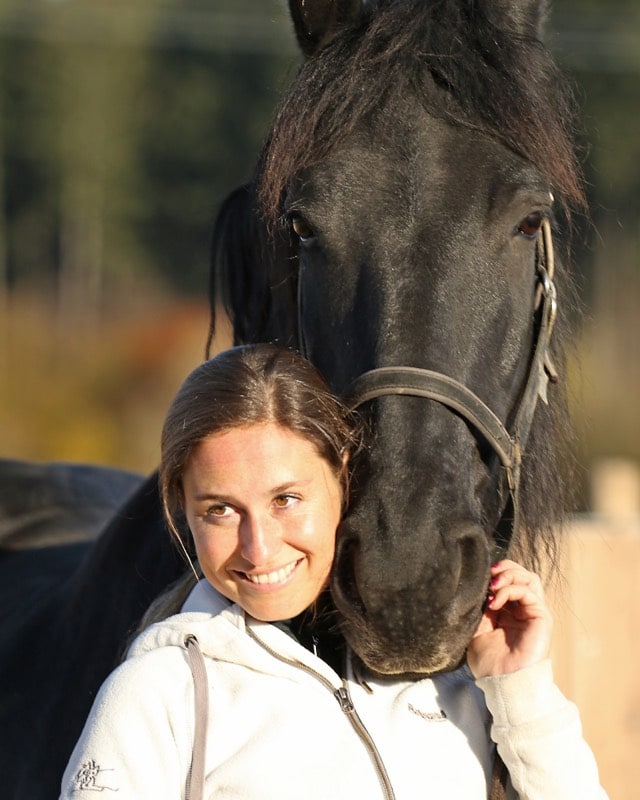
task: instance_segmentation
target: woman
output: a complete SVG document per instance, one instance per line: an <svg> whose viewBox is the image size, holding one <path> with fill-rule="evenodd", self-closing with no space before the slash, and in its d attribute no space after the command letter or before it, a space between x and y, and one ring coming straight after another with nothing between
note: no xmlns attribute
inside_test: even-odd
<svg viewBox="0 0 640 800"><path fill-rule="evenodd" d="M348 462L358 441L347 413L310 365L293 354L264 344L231 349L199 367L187 378L171 406L163 429L160 480L168 525L189 558L192 544L202 576L177 614L147 628L135 640L124 663L104 682L63 778L62 798L94 797L96 791L137 800L211 797L334 800L344 798L486 798L496 741L520 800L604 798L591 752L581 738L578 713L553 684L548 657L551 621L538 577L509 560L493 566L486 613L468 651L468 664L451 673L416 681L370 675L342 643L326 589L334 552L335 538L347 494Z"/></svg>

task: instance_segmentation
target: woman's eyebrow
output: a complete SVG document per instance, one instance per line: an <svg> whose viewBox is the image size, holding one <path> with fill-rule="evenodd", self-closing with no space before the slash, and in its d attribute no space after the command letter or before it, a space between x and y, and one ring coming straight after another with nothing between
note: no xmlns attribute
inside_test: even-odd
<svg viewBox="0 0 640 800"><path fill-rule="evenodd" d="M276 494L284 492L291 488L298 487L303 488L312 482L310 478L306 478L304 479L293 479L274 487L270 491L274 494Z"/></svg>
<svg viewBox="0 0 640 800"><path fill-rule="evenodd" d="M205 500L223 502L228 502L232 500L232 496L227 494L208 491L204 491L202 492L198 492L193 495L193 499L197 501L203 501Z"/></svg>

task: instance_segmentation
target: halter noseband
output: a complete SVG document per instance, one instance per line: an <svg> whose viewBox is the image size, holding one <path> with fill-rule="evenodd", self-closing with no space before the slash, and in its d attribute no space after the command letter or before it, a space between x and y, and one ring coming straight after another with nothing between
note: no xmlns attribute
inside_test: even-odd
<svg viewBox="0 0 640 800"><path fill-rule="evenodd" d="M513 512L510 533L517 531L519 512L518 496L523 448L528 438L538 398L547 403L547 381L557 382L557 375L548 350L557 310L556 292L554 282L554 252L549 221L544 218L536 248L536 275L539 280L533 309L539 318L527 379L521 397L511 433L489 407L474 393L458 381L442 373L414 367L381 367L364 373L354 380L346 393L346 401L353 410L367 401L386 395L406 395L425 398L441 403L468 421L493 448L505 470ZM501 537L500 548L505 551L511 535Z"/></svg>

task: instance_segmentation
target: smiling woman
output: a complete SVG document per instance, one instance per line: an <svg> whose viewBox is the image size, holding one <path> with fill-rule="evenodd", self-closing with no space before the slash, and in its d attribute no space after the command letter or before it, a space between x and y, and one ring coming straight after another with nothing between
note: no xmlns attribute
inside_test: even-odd
<svg viewBox="0 0 640 800"><path fill-rule="evenodd" d="M277 525L295 537L316 537L315 525L331 540L329 562L332 558L337 524L347 495L349 454L358 449L360 438L354 416L332 394L315 368L292 352L268 345L235 347L202 364L188 376L169 408L162 432L160 482L164 508L169 527L188 559L195 553L208 564L214 549L216 553L235 539L233 568L254 583L288 565L274 550Z"/></svg>
<svg viewBox="0 0 640 800"><path fill-rule="evenodd" d="M171 405L163 428L160 482L167 523L200 578L178 605L172 591L173 615L161 614L133 641L126 660L104 683L65 772L61 797L70 800L109 790L132 800L199 800L214 797L351 800L356 797L414 800L424 796L425 773L434 796L486 800L492 779L496 744L520 800L602 800L595 762L580 734L577 711L554 686L548 657L552 619L538 577L508 559L493 566L482 621L468 645L467 662L448 674L429 677L382 676L367 668L345 643L328 588L348 495L348 475L361 441L353 414L330 393L316 369L296 354L267 344L235 347L202 364L188 376ZM305 734L313 727L313 747Z"/></svg>

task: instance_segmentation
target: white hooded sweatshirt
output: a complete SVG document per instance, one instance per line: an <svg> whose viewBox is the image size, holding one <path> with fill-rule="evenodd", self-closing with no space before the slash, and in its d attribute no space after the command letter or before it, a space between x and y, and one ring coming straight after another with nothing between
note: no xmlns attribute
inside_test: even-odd
<svg viewBox="0 0 640 800"><path fill-rule="evenodd" d="M256 621L222 597L204 580L195 587L181 613L147 629L134 641L126 661L115 670L102 686L63 777L61 799L84 800L98 796L115 800L177 800L184 798L194 745L194 684L184 639L194 635L204 656L209 694L208 733L204 758L205 798L244 800L432 800L486 800L496 742L520 800L600 800L606 796L600 785L593 755L582 738L577 710L555 687L548 661L509 675L475 681L466 667L428 680L406 681L355 675L350 667L344 682L330 667L277 626Z"/></svg>

